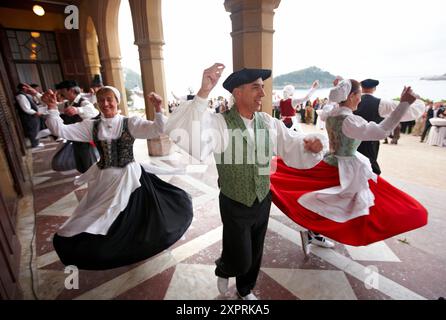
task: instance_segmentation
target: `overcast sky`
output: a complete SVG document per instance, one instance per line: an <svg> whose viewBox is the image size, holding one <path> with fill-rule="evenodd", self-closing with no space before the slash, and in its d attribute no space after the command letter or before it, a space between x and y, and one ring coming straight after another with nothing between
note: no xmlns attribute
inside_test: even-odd
<svg viewBox="0 0 446 320"><path fill-rule="evenodd" d="M353 0L282 0L276 12L274 20L274 43L273 70L274 76L312 66L317 66L331 73L358 79L367 77L436 75L446 73L446 0L374 0L369 2ZM168 93L173 90L177 95L185 95L189 86L198 90L203 69L216 61L224 63L227 67L223 79L232 72L231 23L229 15L224 9L223 0L162 0L162 13L165 43L164 50L166 80ZM123 66L139 71L137 48L134 43L130 12L127 1L122 1L119 22ZM221 88L216 93L224 92Z"/></svg>

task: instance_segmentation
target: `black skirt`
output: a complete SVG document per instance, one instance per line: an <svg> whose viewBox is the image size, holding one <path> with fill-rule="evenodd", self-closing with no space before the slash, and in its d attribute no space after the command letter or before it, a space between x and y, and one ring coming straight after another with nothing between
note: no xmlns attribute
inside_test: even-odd
<svg viewBox="0 0 446 320"><path fill-rule="evenodd" d="M140 180L141 186L132 193L127 206L118 216L111 226L106 235L89 234L84 232L71 237L64 237L54 234L53 245L60 259L64 265L76 265L79 269L96 270L101 270L114 268L138 262L153 256L166 249L182 237L192 222L193 212L191 197L185 191L162 180L153 174L145 172L142 168Z"/></svg>

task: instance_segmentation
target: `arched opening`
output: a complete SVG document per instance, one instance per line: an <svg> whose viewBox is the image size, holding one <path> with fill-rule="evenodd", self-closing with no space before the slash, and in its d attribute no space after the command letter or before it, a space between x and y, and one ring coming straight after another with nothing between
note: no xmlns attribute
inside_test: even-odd
<svg viewBox="0 0 446 320"><path fill-rule="evenodd" d="M89 16L87 20L85 39L86 54L87 62L87 66L86 64L87 69L86 71L89 77L90 82L95 75L101 74L100 68L101 66L99 57L98 46L98 39L96 29L92 18Z"/></svg>

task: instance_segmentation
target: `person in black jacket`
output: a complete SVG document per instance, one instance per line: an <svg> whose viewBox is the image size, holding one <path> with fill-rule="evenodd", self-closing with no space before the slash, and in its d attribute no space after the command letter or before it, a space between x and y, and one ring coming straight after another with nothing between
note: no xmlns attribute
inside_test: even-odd
<svg viewBox="0 0 446 320"><path fill-rule="evenodd" d="M30 140L32 148L43 147L43 144L39 142L37 135L41 129L41 121L42 113L39 112L38 106L34 98L40 101L40 94L28 84L20 83L17 87L18 91L16 97L16 105L22 125L24 131L24 135Z"/></svg>
<svg viewBox="0 0 446 320"><path fill-rule="evenodd" d="M380 123L383 119L380 115L379 110L381 99L377 98L373 95L379 82L378 80L370 79L366 79L361 82L361 85L363 94L360 102L356 111L353 113L362 117L369 122L372 121L376 123ZM373 172L377 174L381 174L381 170L377 161L380 143L379 141L363 141L358 148L357 151L366 156L370 160L372 167Z"/></svg>

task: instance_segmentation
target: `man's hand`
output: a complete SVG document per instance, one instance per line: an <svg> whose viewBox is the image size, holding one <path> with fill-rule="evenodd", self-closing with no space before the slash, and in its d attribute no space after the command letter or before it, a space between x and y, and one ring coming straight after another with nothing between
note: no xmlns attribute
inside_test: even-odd
<svg viewBox="0 0 446 320"><path fill-rule="evenodd" d="M197 94L200 97L206 99L208 96L211 90L214 88L218 81L225 67L223 64L219 63L215 63L214 65L209 68L204 70L203 74L201 87Z"/></svg>
<svg viewBox="0 0 446 320"><path fill-rule="evenodd" d="M42 95L41 99L48 107L48 109L57 109L57 97L55 92L54 92L50 89Z"/></svg>
<svg viewBox="0 0 446 320"><path fill-rule="evenodd" d="M69 116L73 116L79 113L78 112L78 111L76 107L69 107L64 109L64 114L68 115Z"/></svg>
<svg viewBox="0 0 446 320"><path fill-rule="evenodd" d="M305 138L304 141L304 149L313 153L318 153L323 150L323 145L321 141L319 139L315 138Z"/></svg>
<svg viewBox="0 0 446 320"><path fill-rule="evenodd" d="M32 95L33 96L37 95L38 91L30 86L29 84L24 84L24 88L25 92Z"/></svg>
<svg viewBox="0 0 446 320"><path fill-rule="evenodd" d="M149 102L154 106L156 113L162 112L162 107L163 101L162 97L154 92L151 92L148 96Z"/></svg>
<svg viewBox="0 0 446 320"><path fill-rule="evenodd" d="M417 99L417 95L413 92L410 86L408 87L404 87L403 92L402 91L400 102L407 102L410 104L412 104Z"/></svg>
<svg viewBox="0 0 446 320"><path fill-rule="evenodd" d="M315 89L319 87L319 81L317 80L315 80L312 85L312 88Z"/></svg>

